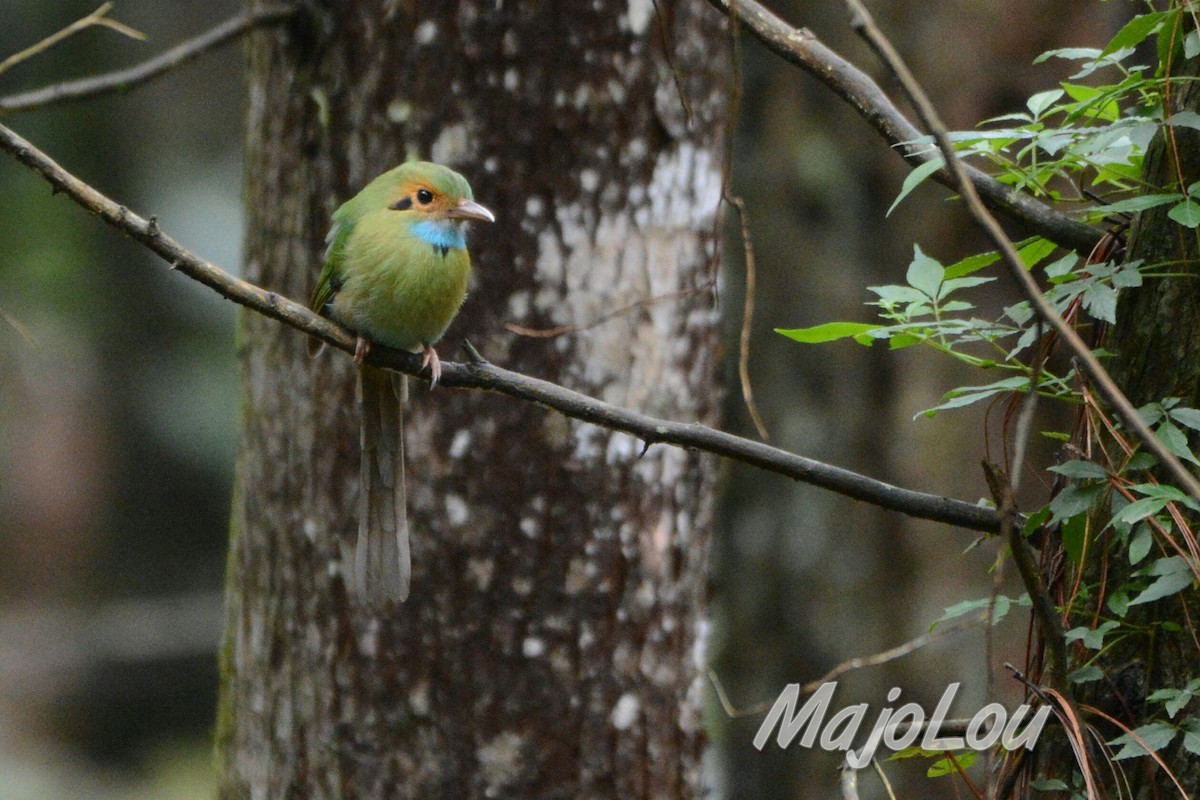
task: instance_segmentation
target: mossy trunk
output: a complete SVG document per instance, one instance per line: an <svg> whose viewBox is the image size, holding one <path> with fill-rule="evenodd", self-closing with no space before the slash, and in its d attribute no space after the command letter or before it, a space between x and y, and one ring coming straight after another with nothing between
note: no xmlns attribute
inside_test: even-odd
<svg viewBox="0 0 1200 800"><path fill-rule="evenodd" d="M1117 354L1111 365L1112 374L1136 406L1172 397L1179 398L1183 406L1200 407L1200 266L1196 232L1168 218L1169 204L1141 213L1129 231L1126 260L1164 266L1170 277L1148 279L1142 287L1121 291L1116 324L1108 335L1108 347ZM1103 677L1075 687L1086 718L1106 740L1125 732L1086 710L1088 706L1099 708L1133 730L1152 721L1170 722L1161 704L1148 702L1149 694L1160 689L1182 688L1200 674L1196 621L1200 619L1200 595L1194 587L1159 601L1131 607L1121 622L1132 635L1110 638L1101 654L1075 643L1069 652L1073 670L1093 658ZM1102 547L1083 566L1086 581L1094 586L1087 600L1077 598L1068 627L1094 625L1113 616L1109 606L1095 607L1135 574L1126 548L1120 547L1111 528L1106 527L1110 511L1092 520ZM1176 125L1157 136L1145 156L1143 174L1147 186L1172 191L1200 180L1200 131ZM1149 757L1120 762L1133 798L1178 797L1178 786ZM1158 753L1190 798L1200 796L1200 759L1183 747L1183 735ZM1172 70L1185 80L1172 81L1168 114L1200 111L1200 66L1193 60ZM1067 780L1077 768L1074 755L1065 746L1050 748L1043 757L1042 773ZM1112 797L1119 795L1104 754L1092 748L1093 775ZM1176 554L1169 544L1157 537L1149 560Z"/></svg>
<svg viewBox="0 0 1200 800"><path fill-rule="evenodd" d="M302 337L253 314L242 320L243 422L228 578L228 616L217 739L223 798L258 797L695 797L703 737L698 715L705 622L705 573L716 463L693 453L642 443L502 397L412 384L407 447L413 562L412 595L392 613L373 617L347 602L342 557L356 530L358 427L350 359L334 351L310 361ZM490 360L650 414L713 423L716 413L715 231L723 160L724 36L711 9L695 3L420 3L359 1L311 4L288 29L254 35L250 44L246 275L283 295L305 298L319 269L331 211L375 175L409 156L444 162L463 172L499 220L471 237L476 284L439 350L449 360L466 337ZM556 335L533 336L513 330L554 328Z"/></svg>

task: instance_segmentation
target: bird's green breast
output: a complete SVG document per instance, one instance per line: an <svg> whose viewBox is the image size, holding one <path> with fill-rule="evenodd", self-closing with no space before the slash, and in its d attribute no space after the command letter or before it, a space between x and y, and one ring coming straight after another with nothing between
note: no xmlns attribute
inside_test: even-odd
<svg viewBox="0 0 1200 800"><path fill-rule="evenodd" d="M340 284L332 303L333 316L342 323L375 341L395 348L415 351L440 339L465 298L471 269L469 255L464 247L439 247L412 233L411 224L395 211L384 210L367 214L357 221L340 253L339 276Z"/></svg>

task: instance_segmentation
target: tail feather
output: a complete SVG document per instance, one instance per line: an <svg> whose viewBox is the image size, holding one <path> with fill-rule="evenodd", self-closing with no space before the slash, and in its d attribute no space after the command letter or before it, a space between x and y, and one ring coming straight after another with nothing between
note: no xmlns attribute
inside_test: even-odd
<svg viewBox="0 0 1200 800"><path fill-rule="evenodd" d="M403 404L406 399L405 377L363 365L358 373L361 417L360 437L361 442L359 529L355 552L353 586L356 595L369 606L403 602L409 594L411 566L407 520L403 448Z"/></svg>

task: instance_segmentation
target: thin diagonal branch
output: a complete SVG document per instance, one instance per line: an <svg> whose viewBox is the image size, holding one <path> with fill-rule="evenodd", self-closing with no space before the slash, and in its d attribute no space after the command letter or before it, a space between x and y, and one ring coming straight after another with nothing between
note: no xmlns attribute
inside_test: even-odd
<svg viewBox="0 0 1200 800"><path fill-rule="evenodd" d="M983 623L991 617L991 612L985 611L962 619L950 625L940 627L884 651L867 656L854 657L840 663L821 676L802 685L799 691L801 697L813 694L824 684L838 680L847 673L884 664L905 657L918 650L949 635ZM721 704L727 715L732 719L758 715L768 711L774 701L760 702L748 707L739 709L733 706L718 676L711 666L706 671Z"/></svg>
<svg viewBox="0 0 1200 800"><path fill-rule="evenodd" d="M922 135L869 76L825 45L806 29L792 27L754 0L709 0L710 4L724 14L733 16L772 52L821 81L856 110L913 168L938 157L926 144L919 143ZM964 167L966 173L985 205L1033 232L1086 257L1100 241L1104 232L1070 218L1029 196L1015 191L974 167ZM932 176L938 182L957 191L957 183L944 166Z"/></svg>
<svg viewBox="0 0 1200 800"><path fill-rule="evenodd" d="M108 1L91 13L29 47L4 59L0 64L0 75L14 66L39 54L81 31L91 27L106 27L131 38L143 40L147 37L138 31L106 16L115 4Z"/></svg>
<svg viewBox="0 0 1200 800"><path fill-rule="evenodd" d="M1067 323L1043 294L1000 225L983 204L973 182L948 137L947 130L925 92L891 44L878 28L861 0L845 0L853 15L851 26L867 41L898 79L923 123L935 139L954 181L954 188L961 194L972 217L996 247L1018 287L1036 312L1059 336L1092 382L1125 424L1192 498L1200 502L1200 483L1154 434L1091 350L1071 325Z"/></svg>
<svg viewBox="0 0 1200 800"><path fill-rule="evenodd" d="M257 8L227 20L206 32L182 43L153 58L129 68L83 79L60 83L40 89L0 98L0 116L39 109L54 105L126 91L149 81L185 64L203 54L231 41L256 28L278 23L291 17L297 11L293 5L274 5Z"/></svg>
<svg viewBox="0 0 1200 800"><path fill-rule="evenodd" d="M490 365L469 348L470 364L444 363L441 384L448 387L484 389L542 405L570 417L637 436L648 444L661 443L704 451L737 460L900 513L984 532L998 532L1001 520L994 510L953 499L897 487L860 474L697 424L657 419L611 405L554 384ZM306 306L235 277L195 255L160 230L154 217L148 220L132 212L71 174L19 135L0 124L0 147L43 177L58 191L154 252L181 273L217 291L226 298L352 354L355 348L355 335L309 310ZM419 375L421 356L373 346L367 359L370 364Z"/></svg>

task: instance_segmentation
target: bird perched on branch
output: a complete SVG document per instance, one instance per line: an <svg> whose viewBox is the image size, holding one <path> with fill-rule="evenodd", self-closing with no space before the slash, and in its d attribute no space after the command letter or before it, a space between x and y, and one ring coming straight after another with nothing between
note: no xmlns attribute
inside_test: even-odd
<svg viewBox="0 0 1200 800"><path fill-rule="evenodd" d="M411 573L403 457L403 408L407 392L405 376L363 364L372 342L423 355L422 369L429 368L432 388L441 376L441 364L433 346L442 336L465 299L471 268L463 230L469 220L494 222L494 214L474 200L470 186L460 173L430 162L408 162L382 174L334 212L323 269L311 297L309 307L358 333L354 357L359 366L361 453L359 527L351 584L356 594L370 605L403 601L408 596ZM320 342L309 340L310 356L320 351Z"/></svg>

